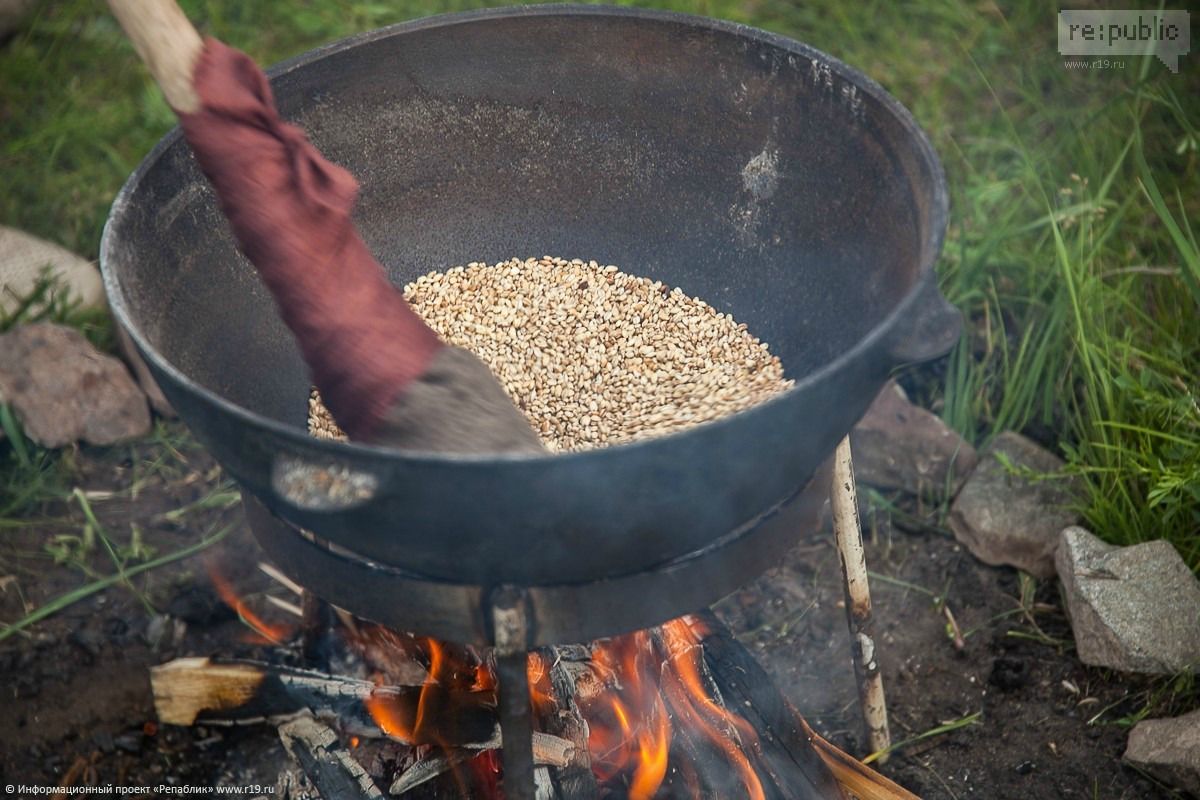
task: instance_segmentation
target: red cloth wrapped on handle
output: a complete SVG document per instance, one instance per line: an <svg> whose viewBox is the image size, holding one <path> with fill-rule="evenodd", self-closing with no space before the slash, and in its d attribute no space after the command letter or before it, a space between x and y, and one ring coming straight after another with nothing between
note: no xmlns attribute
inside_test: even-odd
<svg viewBox="0 0 1200 800"><path fill-rule="evenodd" d="M247 55L209 38L194 69L193 83L201 102L198 111L180 115L183 130L204 173L214 185L240 247L257 268L299 344L313 380L339 424L353 439L370 440L406 387L423 374L444 345L408 305L359 236L349 217L359 188L352 174L323 158L299 128L280 119L266 77Z"/></svg>

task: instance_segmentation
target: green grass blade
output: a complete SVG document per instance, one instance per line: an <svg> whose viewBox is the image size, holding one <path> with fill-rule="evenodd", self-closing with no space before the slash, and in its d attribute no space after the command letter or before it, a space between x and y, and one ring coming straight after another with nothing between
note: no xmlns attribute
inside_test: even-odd
<svg viewBox="0 0 1200 800"><path fill-rule="evenodd" d="M235 525L229 525L218 532L191 546L115 574L110 575L64 594L48 602L19 620L0 628L0 641L92 595L140 574L192 556L221 541L234 529Z"/></svg>

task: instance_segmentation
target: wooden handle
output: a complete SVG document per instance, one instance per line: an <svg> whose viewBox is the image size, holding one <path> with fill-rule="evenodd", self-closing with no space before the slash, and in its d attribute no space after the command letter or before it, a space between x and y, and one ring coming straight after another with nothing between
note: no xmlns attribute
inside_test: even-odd
<svg viewBox="0 0 1200 800"><path fill-rule="evenodd" d="M142 60L146 64L169 104L177 113L191 113L199 109L199 99L193 87L192 77L195 64L203 47L203 40L174 0L108 0L108 4Z"/></svg>

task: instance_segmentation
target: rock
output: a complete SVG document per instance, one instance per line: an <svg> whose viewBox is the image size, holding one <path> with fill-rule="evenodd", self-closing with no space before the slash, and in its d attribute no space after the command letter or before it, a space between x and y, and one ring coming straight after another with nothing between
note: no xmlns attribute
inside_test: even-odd
<svg viewBox="0 0 1200 800"><path fill-rule="evenodd" d="M860 482L883 489L898 489L911 493L935 494L950 486L952 492L975 465L977 458L975 449L934 414L909 402L902 389L893 381L889 381L851 433L851 440L856 479Z"/></svg>
<svg viewBox="0 0 1200 800"><path fill-rule="evenodd" d="M1200 798L1200 709L1176 718L1143 720L1136 725L1131 732L1123 759L1169 785Z"/></svg>
<svg viewBox="0 0 1200 800"><path fill-rule="evenodd" d="M145 435L149 430L151 421L146 399L120 361L98 351L76 330L47 322L19 326L0 337L0 401L9 404L29 438L46 447L60 447L78 440L100 445L111 444Z"/></svg>
<svg viewBox="0 0 1200 800"><path fill-rule="evenodd" d="M89 261L64 248L16 229L0 226L0 312L11 313L20 301L32 292L44 270L57 277L60 289L72 300L84 307L101 306L105 301L100 273ZM4 16L3 7L5 0L0 0L0 19Z"/></svg>
<svg viewBox="0 0 1200 800"><path fill-rule="evenodd" d="M1124 671L1157 674L1173 674L1186 670L1200 671L1200 584L1170 542L1158 540L1128 547L1108 546L1082 527L1070 527L1063 531L1055 562L1063 589L1079 657L1084 663Z"/></svg>
<svg viewBox="0 0 1200 800"><path fill-rule="evenodd" d="M951 505L948 523L956 538L969 549L976 558L988 564L1013 566L1041 579L1054 576L1054 554L1060 532L1080 519L1070 506L1077 494L1074 482L1056 478L1037 479L1011 472L997 456L1003 456L1015 467L1042 474L1059 472L1064 465L1060 459L1019 434L1006 432L999 435L981 455L978 463Z"/></svg>

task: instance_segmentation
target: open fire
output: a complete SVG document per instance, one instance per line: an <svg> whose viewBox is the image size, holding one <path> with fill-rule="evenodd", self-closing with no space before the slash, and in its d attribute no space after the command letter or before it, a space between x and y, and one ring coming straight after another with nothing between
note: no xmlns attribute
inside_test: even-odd
<svg viewBox="0 0 1200 800"><path fill-rule="evenodd" d="M645 800L657 796L672 766L688 796L700 797L715 775L735 775L739 786L738 796L762 800L765 792L745 749L758 747L758 735L749 723L714 700L716 689L704 665L700 638L705 630L702 621L685 617L650 631L641 631L592 644L590 661L576 673L576 702L587 728L587 758L599 788L607 794ZM377 659L421 664L427 671L416 699L389 691L389 675L379 670L370 677L380 688L363 701L368 712L384 734L409 744L453 748L439 725L448 703L472 697L478 705L495 706L496 677L492 666L470 648L459 647L428 638L407 637L376 625L359 625L349 635L350 644ZM543 652L531 652L528 658L530 700L537 718L547 718L559 705L551 679L552 666ZM458 785L475 786L479 776L493 772L497 764L489 750L470 760L451 763ZM703 765L685 757L687 748L671 744L684 730L693 750L704 753Z"/></svg>
<svg viewBox="0 0 1200 800"><path fill-rule="evenodd" d="M582 646L544 648L531 652L526 660L541 797L688 798L880 798L902 800L914 797L817 737L772 686L762 669L711 614L685 616L656 627ZM399 632L340 613L331 651L338 675L257 663L182 659L156 668L153 680L160 719L174 724L275 721L285 742L297 735L296 715L311 719L348 769L368 790L362 797L378 797L381 785L394 796L503 798L501 744L497 725L498 681L487 651ZM298 605L271 597L274 608L242 598L219 570L210 570L218 593L250 628L250 642L280 644L304 627L293 621L273 622L279 608L298 614Z"/></svg>

